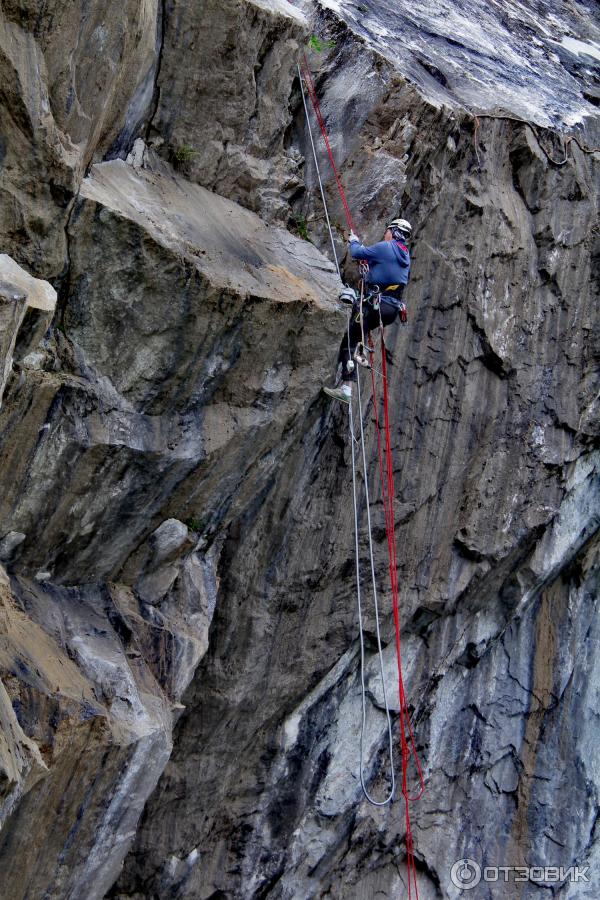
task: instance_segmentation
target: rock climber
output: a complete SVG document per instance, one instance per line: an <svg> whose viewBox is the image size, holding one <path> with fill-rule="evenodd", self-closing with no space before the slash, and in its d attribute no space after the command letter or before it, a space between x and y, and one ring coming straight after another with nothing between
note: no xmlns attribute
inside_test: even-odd
<svg viewBox="0 0 600 900"><path fill-rule="evenodd" d="M410 223L404 219L399 218L391 220L386 228L383 240L371 246L364 246L353 231L349 236L349 251L354 259L368 263L368 272L365 277L365 295L375 291L373 299L363 301L361 327L360 306L357 302L357 293L350 287L340 293L340 301L353 304L349 328L342 338L338 359L342 366L342 381L338 388L324 388L326 395L349 404L352 396L352 382L356 380L355 361L362 365L369 365L361 345L370 331L382 324L386 326L394 322L399 315L402 322L406 323L406 308L402 299L410 274L410 255L408 245L412 229ZM379 301L379 309L374 305L373 300Z"/></svg>

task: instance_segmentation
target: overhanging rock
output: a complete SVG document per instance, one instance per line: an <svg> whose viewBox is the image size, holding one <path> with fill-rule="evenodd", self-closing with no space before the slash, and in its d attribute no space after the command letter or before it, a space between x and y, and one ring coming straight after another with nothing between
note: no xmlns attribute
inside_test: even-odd
<svg viewBox="0 0 600 900"><path fill-rule="evenodd" d="M16 340L28 308L38 311L38 327L34 328L35 336L31 344L41 336L40 331L45 331L50 322L56 303L56 291L48 282L32 277L8 255L0 254L0 403L11 369Z"/></svg>
<svg viewBox="0 0 600 900"><path fill-rule="evenodd" d="M70 223L70 271L54 366L23 367L20 378L11 380L0 416L0 453L6 488L0 500L0 538L12 579L0 568L0 606L5 636L0 644L0 671L9 699L0 698L0 813L12 817L0 840L3 879L11 896L37 895L49 885L59 895L100 899L114 880L136 830L138 818L170 754L173 719L181 710L180 699L208 645L208 631L216 603L217 575L213 557L229 521L249 504L256 504L282 461L323 408L315 402L345 318L334 301L339 285L333 266L312 245L262 222L255 214L173 176L169 170L136 172L122 161L96 166L85 183ZM24 311L29 282L12 286Z"/></svg>
<svg viewBox="0 0 600 900"><path fill-rule="evenodd" d="M290 438L289 427L317 398L322 380L332 371L334 350L345 320L334 299L340 286L332 264L309 243L262 222L254 213L172 175L170 170L137 172L119 159L96 167L85 182L70 224L70 280L66 288L62 372L27 372L11 398L13 427L0 449L12 485L1 502L1 535L12 531L28 535L17 549L19 566L73 583L117 574L141 539L167 518L199 517L214 530L231 503L242 509L269 471L258 464L267 453L284 454ZM146 494L144 515L135 515L132 498ZM101 477L102 491L92 486ZM43 481L50 493L38 490Z"/></svg>

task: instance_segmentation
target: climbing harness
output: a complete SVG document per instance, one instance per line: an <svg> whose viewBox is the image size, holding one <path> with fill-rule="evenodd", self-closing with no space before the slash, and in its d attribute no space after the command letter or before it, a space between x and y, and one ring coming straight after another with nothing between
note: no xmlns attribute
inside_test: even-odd
<svg viewBox="0 0 600 900"><path fill-rule="evenodd" d="M375 806L385 806L393 800L395 789L392 728L384 668L372 536L370 503L360 378L360 366L366 363L371 372L371 383L381 490L384 510L397 661L401 758L402 764L402 792L405 803L406 850L409 900L414 896L418 900L418 890L409 804L421 797L425 788L422 768L417 752L402 672L398 569L396 546L394 505L395 491L392 454L386 348L383 333L379 289L373 290L365 297L364 289L368 265L362 261L359 265L360 279L360 296L353 300L347 288L344 293L344 303L353 302L347 321L348 350L350 350L350 323L354 316L361 327L361 340L355 350L354 359L360 364L356 367L359 429L366 507L369 551L379 665L388 730L391 788L386 799L376 801L368 792L364 777L364 745L366 726L365 656L359 557L359 527L355 427L352 400L349 404L349 431L352 463L356 572L359 627L362 703L362 717L360 739L360 781L365 798ZM327 131L306 57L304 55L302 69L298 65L298 71L310 141L337 270L341 277L308 111L303 84L303 80L322 134L350 232L355 230L342 183L332 152ZM381 336L381 370L383 389L383 442L375 377L374 350L371 337L365 342L363 310L366 301L379 313ZM419 781L419 792L411 796L408 784L408 768L411 756L415 763ZM400 308L400 321L406 321L406 309L403 303ZM350 358L348 368L354 363Z"/></svg>

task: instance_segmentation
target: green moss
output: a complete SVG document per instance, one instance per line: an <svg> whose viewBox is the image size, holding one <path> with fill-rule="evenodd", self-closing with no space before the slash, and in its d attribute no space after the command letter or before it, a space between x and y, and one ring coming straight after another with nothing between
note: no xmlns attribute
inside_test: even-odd
<svg viewBox="0 0 600 900"><path fill-rule="evenodd" d="M308 44L311 49L319 53L320 53L327 49L332 49L335 45L335 40L324 40L313 34L309 39Z"/></svg>
<svg viewBox="0 0 600 900"><path fill-rule="evenodd" d="M200 532L202 529L202 524L200 520L194 517L190 517L183 521L190 531L195 532Z"/></svg>
<svg viewBox="0 0 600 900"><path fill-rule="evenodd" d="M305 217L301 216L297 216L292 219L292 226L298 236L303 239L307 241L312 243L311 239L308 233L308 226Z"/></svg>
<svg viewBox="0 0 600 900"><path fill-rule="evenodd" d="M198 153L192 146L185 144L177 148L174 152L173 156L176 163L180 165L184 165L190 163Z"/></svg>

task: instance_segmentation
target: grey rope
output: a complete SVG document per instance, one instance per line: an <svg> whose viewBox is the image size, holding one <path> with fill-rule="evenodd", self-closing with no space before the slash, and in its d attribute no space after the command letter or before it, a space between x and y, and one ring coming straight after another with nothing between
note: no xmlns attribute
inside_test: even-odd
<svg viewBox="0 0 600 900"><path fill-rule="evenodd" d="M363 718L360 733L360 776L363 792L368 801L375 806L385 806L393 800L396 787L394 768L394 759L392 727L383 667L383 652L381 648L381 632L379 624L379 606L377 602L377 582L375 576L375 563L373 557L373 540L371 532L371 507L369 501L369 488L365 447L365 436L363 423L362 400L360 390L360 366L356 367L356 391L358 395L358 412L360 424L360 441L363 463L363 474L365 485L365 496L367 507L367 525L369 536L369 557L371 565L371 579L373 586L373 600L375 608L375 628L377 635L377 648L383 693L383 700L387 720L392 786L390 792L385 800L373 800L366 789L363 779L363 746L366 723L364 655L364 642L360 604L360 592L358 614L361 650L360 673L362 688L362 700ZM360 324L363 352L367 353L366 348L363 311L365 279L360 280ZM358 520L355 500L355 526L357 563L358 565ZM354 476L354 459L353 461L353 489L356 496L356 482ZM350 347L350 328L348 324L348 350ZM352 413L352 403L350 403L350 413Z"/></svg>
<svg viewBox="0 0 600 900"><path fill-rule="evenodd" d="M364 740L366 728L366 701L365 652L361 594L359 555L359 533L355 444L352 399L349 404L349 421L352 467L356 570L357 598L359 630L361 693L362 713L360 739L360 764L359 769L361 786L364 796L372 805L382 807L392 802L395 791L395 775L393 761L393 739L391 718L387 695L383 661L373 549L368 482L359 370L358 365L356 369L361 452L362 456L369 541L369 553L375 612L376 631L380 671L387 722L391 779L391 788L387 797L381 801L377 801L369 794L364 777ZM347 322L348 348L350 348L350 314ZM362 329L362 303L361 305L361 331Z"/></svg>
<svg viewBox="0 0 600 900"><path fill-rule="evenodd" d="M362 708L362 715L360 739L360 781L364 796L374 806L381 807L391 803L395 792L395 777L393 761L393 741L391 717L388 703L383 661L372 537L368 483L359 374L357 369L357 386L361 444L368 526L370 563L373 590L378 651L381 677L387 721L391 778L391 789L388 796L382 802L372 798L367 789L364 778L364 739L366 728L366 698L365 653L360 580L359 547L359 534L355 445L352 399L349 404L349 426L352 462L356 573L359 628ZM311 128L300 67L298 64L298 73L308 131L328 229L336 268L341 281L341 273L336 251L320 170ZM348 351L350 354L350 332L351 310L347 318ZM362 285L360 310L362 339L364 343L364 331L362 319Z"/></svg>
<svg viewBox="0 0 600 900"><path fill-rule="evenodd" d="M395 777L393 761L393 740L391 716L388 702L384 669L375 571L373 550L368 481L361 396L360 391L360 375L357 367L357 387L361 445L366 505L370 563L375 614L377 644L383 696L387 722L391 779L391 788L387 797L381 801L376 801L368 792L364 779L364 736L366 728L366 694L364 637L362 619L359 567L358 526L358 515L356 489L356 471L352 403L350 403L350 419L353 477L353 490L355 525L355 543L358 605L361 664L362 717L360 741L360 779L363 792L366 798L372 805L381 807L390 803L393 799L395 791Z"/></svg>
<svg viewBox="0 0 600 900"><path fill-rule="evenodd" d="M308 132L310 139L317 176L319 185L328 229L332 248L333 256L337 272L341 280L341 273L336 251L333 234L330 222L327 205L318 162L308 111L300 66L297 67Z"/></svg>

